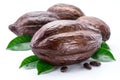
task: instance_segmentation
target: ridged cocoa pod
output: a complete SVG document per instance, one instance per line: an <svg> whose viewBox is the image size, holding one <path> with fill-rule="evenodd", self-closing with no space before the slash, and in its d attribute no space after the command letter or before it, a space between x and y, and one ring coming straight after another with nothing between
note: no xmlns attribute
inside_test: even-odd
<svg viewBox="0 0 120 80"><path fill-rule="evenodd" d="M72 5L60 3L55 5L54 5L49 8L48 11L56 13L61 19L70 20L74 20L84 15L84 13L77 7Z"/></svg>
<svg viewBox="0 0 120 80"><path fill-rule="evenodd" d="M40 29L37 31L33 37L30 45L33 52L36 55L41 59L46 62L55 65L67 65L71 64L78 63L87 59L91 57L99 47L102 41L102 37L98 30L93 27L87 27L90 25L83 25L78 22L70 20L57 20L59 21L54 21L49 23L45 25Z"/></svg>
<svg viewBox="0 0 120 80"><path fill-rule="evenodd" d="M110 29L108 25L103 21L99 19L94 17L83 16L79 18L78 17L77 21L82 23L83 24L88 24L93 26L101 31L103 41L107 41L110 37L110 33L111 35L110 30Z"/></svg>
<svg viewBox="0 0 120 80"><path fill-rule="evenodd" d="M27 13L22 16L14 23L10 25L9 24L9 29L17 35L28 35L33 36L35 32L39 29L44 25L49 22L59 19L59 18L56 14L49 12L39 11L35 11L37 12L31 12Z"/></svg>

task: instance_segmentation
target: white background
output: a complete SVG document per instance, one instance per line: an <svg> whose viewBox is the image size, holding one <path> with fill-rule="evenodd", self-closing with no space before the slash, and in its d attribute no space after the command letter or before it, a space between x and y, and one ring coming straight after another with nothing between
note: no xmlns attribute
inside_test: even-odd
<svg viewBox="0 0 120 80"><path fill-rule="evenodd" d="M0 0L0 80L120 80L120 53L119 49L120 45L120 21L120 1L118 0ZM81 68L80 64L76 65L72 65L68 67L71 68L65 73L61 73L59 70L59 68L56 70L52 72L47 74L37 75L37 71L35 70L29 70L19 69L19 66L22 60L26 57L32 54L32 52L31 51L27 51L23 52L24 51L18 52L6 50L7 45L11 39L12 40L15 36L16 37L8 28L8 25L13 23L14 22L22 15L27 12L34 11L44 11L48 9L48 7L52 6L53 5L57 3L65 3L72 4L79 7L86 15L91 16L97 17L103 20L110 26L111 32L111 37L109 41L106 42L110 45L110 46L113 53L116 59L116 62L102 63L102 66L98 68L94 68L91 70L90 71L83 68Z"/></svg>

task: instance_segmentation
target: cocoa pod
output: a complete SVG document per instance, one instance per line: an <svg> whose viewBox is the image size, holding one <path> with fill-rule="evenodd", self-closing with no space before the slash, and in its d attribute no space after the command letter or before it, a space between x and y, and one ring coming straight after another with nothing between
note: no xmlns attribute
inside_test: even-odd
<svg viewBox="0 0 120 80"><path fill-rule="evenodd" d="M14 23L10 25L9 24L9 29L17 35L28 35L33 36L35 32L39 29L44 25L49 22L59 19L59 18L56 14L49 12L39 11L35 11L37 12L31 12L27 13L22 16Z"/></svg>
<svg viewBox="0 0 120 80"><path fill-rule="evenodd" d="M88 27L90 25L85 25L81 24L78 22L71 20L58 20L49 23L45 25L40 29L37 31L33 37L30 45L33 52L36 55L42 60L48 63L55 65L67 65L81 62L91 57L100 46L100 45L102 41L102 37L99 31L93 27L92 28Z"/></svg>
<svg viewBox="0 0 120 80"><path fill-rule="evenodd" d="M68 20L74 20L84 15L84 13L77 7L72 5L60 3L55 5L54 5L49 8L48 11L56 13L61 19Z"/></svg>
<svg viewBox="0 0 120 80"><path fill-rule="evenodd" d="M103 41L107 41L110 37L111 32L110 34L110 29L108 25L103 21L99 19L94 17L83 16L79 18L78 17L77 21L82 23L83 24L87 24L91 25L96 28L100 30L101 32Z"/></svg>

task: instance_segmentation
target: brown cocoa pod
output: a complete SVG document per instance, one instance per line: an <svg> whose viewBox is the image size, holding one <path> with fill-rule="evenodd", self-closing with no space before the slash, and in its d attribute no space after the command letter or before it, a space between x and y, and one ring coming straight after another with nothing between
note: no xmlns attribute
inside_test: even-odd
<svg viewBox="0 0 120 80"><path fill-rule="evenodd" d="M83 23L84 24L88 24L93 26L101 31L103 41L107 41L110 37L110 33L111 35L110 30L110 29L108 25L103 21L99 19L94 17L83 16L79 18L78 17L77 21Z"/></svg>
<svg viewBox="0 0 120 80"><path fill-rule="evenodd" d="M81 62L91 57L99 47L102 41L102 37L98 30L93 27L91 28L86 25L81 25L79 22L71 20L58 20L49 23L45 25L40 29L37 31L33 37L30 45L32 50L34 54L40 58L42 60L48 63L55 65L67 65Z"/></svg>
<svg viewBox="0 0 120 80"><path fill-rule="evenodd" d="M59 19L59 17L55 14L51 12L39 11L35 11L37 12L31 12L27 13L22 16L14 23L10 25L9 24L9 29L17 35L28 35L33 36L35 32L39 29L44 25L49 22Z"/></svg>
<svg viewBox="0 0 120 80"><path fill-rule="evenodd" d="M72 5L60 3L55 5L54 5L49 8L48 11L56 13L61 19L68 20L74 20L84 15L84 13L77 7Z"/></svg>

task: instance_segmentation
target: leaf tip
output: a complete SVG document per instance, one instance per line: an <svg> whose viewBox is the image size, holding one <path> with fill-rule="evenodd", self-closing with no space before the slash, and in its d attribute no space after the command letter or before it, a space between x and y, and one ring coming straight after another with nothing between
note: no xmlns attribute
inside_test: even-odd
<svg viewBox="0 0 120 80"><path fill-rule="evenodd" d="M9 44L6 48L6 50L9 50Z"/></svg>
<svg viewBox="0 0 120 80"><path fill-rule="evenodd" d="M41 73L42 72L38 72L37 75L40 75Z"/></svg>
<svg viewBox="0 0 120 80"><path fill-rule="evenodd" d="M113 61L117 61L116 60L113 56Z"/></svg>
<svg viewBox="0 0 120 80"><path fill-rule="evenodd" d="M20 64L19 69L23 67L21 66Z"/></svg>

